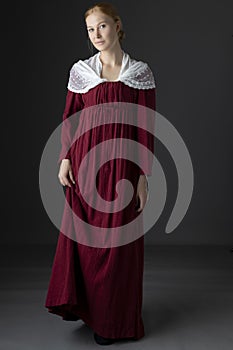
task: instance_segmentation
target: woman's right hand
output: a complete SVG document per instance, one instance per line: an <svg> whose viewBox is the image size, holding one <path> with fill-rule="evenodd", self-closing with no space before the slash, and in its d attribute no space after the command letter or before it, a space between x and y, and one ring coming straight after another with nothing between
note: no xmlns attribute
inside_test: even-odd
<svg viewBox="0 0 233 350"><path fill-rule="evenodd" d="M63 186L67 186L71 187L70 179L73 183L73 184L75 183L72 170L71 163L69 159L63 159L61 162L60 168L59 170L58 177L60 182Z"/></svg>

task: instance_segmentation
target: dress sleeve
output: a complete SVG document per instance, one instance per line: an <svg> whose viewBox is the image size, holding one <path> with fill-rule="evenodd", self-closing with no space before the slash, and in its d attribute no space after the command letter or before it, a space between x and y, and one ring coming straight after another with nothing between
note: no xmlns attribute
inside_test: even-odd
<svg viewBox="0 0 233 350"><path fill-rule="evenodd" d="M81 93L71 92L73 91L68 90L67 93L66 98L65 107L62 118L63 121L61 131L61 149L58 161L59 164L62 159L71 159L70 146L71 148L72 142L72 138L75 130L74 127L74 118L68 118L79 111L83 109L84 105Z"/></svg>
<svg viewBox="0 0 233 350"><path fill-rule="evenodd" d="M138 118L143 118L143 128L137 127L137 135L136 139L138 143L143 145L153 153L147 152L146 158L141 155L139 150L139 157L143 157L143 162L145 166L146 171L145 172L140 168L139 175L148 175L148 176L152 175L153 158L154 150L154 139L155 115L154 111L156 110L156 88L152 88L148 89L142 89L138 90L138 104L147 108L139 108ZM144 130L147 129L148 131Z"/></svg>

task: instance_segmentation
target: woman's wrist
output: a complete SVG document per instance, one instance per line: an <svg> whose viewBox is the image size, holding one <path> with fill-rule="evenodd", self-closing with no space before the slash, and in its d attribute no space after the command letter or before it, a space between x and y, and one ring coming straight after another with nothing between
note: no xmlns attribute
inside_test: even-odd
<svg viewBox="0 0 233 350"><path fill-rule="evenodd" d="M148 179L147 175L143 174L140 174L140 178L143 179L148 180Z"/></svg>
<svg viewBox="0 0 233 350"><path fill-rule="evenodd" d="M140 182L144 183L148 192L149 189L148 183L148 179L147 175L143 174L140 174L139 181Z"/></svg>

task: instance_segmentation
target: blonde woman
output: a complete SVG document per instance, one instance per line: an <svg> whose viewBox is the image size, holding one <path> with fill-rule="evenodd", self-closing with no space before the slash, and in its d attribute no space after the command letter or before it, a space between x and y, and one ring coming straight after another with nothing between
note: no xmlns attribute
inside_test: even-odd
<svg viewBox="0 0 233 350"><path fill-rule="evenodd" d="M93 330L96 343L103 345L111 344L120 339L128 339L137 340L145 336L142 315L143 269L144 259L144 235L132 242L119 246L102 248L84 245L76 242L60 232L45 305L49 312L59 315L65 320L82 320ZM89 43L99 51L85 60L80 60L71 67L63 121L78 111L85 112L85 108L109 102L125 102L145 106L155 111L155 82L152 71L145 62L135 60L122 49L121 45L125 35L120 18L115 7L111 4L105 2L95 4L85 12L85 20ZM93 225L100 223L102 227L109 225L116 225L116 221L122 223L123 218L134 218L142 211L146 203L148 192L147 176L138 166L125 173L127 161L113 160L106 162L98 174L97 185L99 191L106 200L113 200L117 181L125 174L134 186L135 192L132 202L126 209L126 215L118 212L118 217L89 208L82 198L78 187L77 178L78 169L82 156L98 143L108 138L113 138L122 135L115 123L109 128L94 128L69 148L69 135L63 130L62 150L59 158L61 162L58 176L61 184L66 187L66 199L76 214ZM153 152L154 139L146 133L138 133L136 139L148 147ZM85 122L85 117L79 121Z"/></svg>

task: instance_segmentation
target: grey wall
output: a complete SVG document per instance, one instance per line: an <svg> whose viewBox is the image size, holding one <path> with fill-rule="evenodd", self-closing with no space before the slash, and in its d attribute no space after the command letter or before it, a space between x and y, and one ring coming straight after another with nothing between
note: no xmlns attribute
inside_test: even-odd
<svg viewBox="0 0 233 350"><path fill-rule="evenodd" d="M165 244L233 244L232 215L233 176L232 147L232 99L233 25L232 21L233 5L232 1L180 1L144 1L133 7L125 1L114 2L120 11L127 37L123 47L132 57L148 62L155 75L157 83L157 111L169 120L181 135L190 153L194 170L194 191L190 206L181 224L170 234L165 234L165 228L177 195L177 175L173 160L163 145L157 142L156 147L156 156L162 165L166 175L168 190L166 204L161 216L153 228L146 235L146 243ZM3 41L5 46L4 52L3 73L7 80L7 95L3 102L2 129L1 135L3 164L1 193L2 233L1 243L56 243L58 232L44 210L39 191L38 174L41 155L47 139L60 122L64 106L68 73L72 63L79 59L89 57L83 14L92 2L76 1L54 1L47 1L9 4L8 15Z"/></svg>

